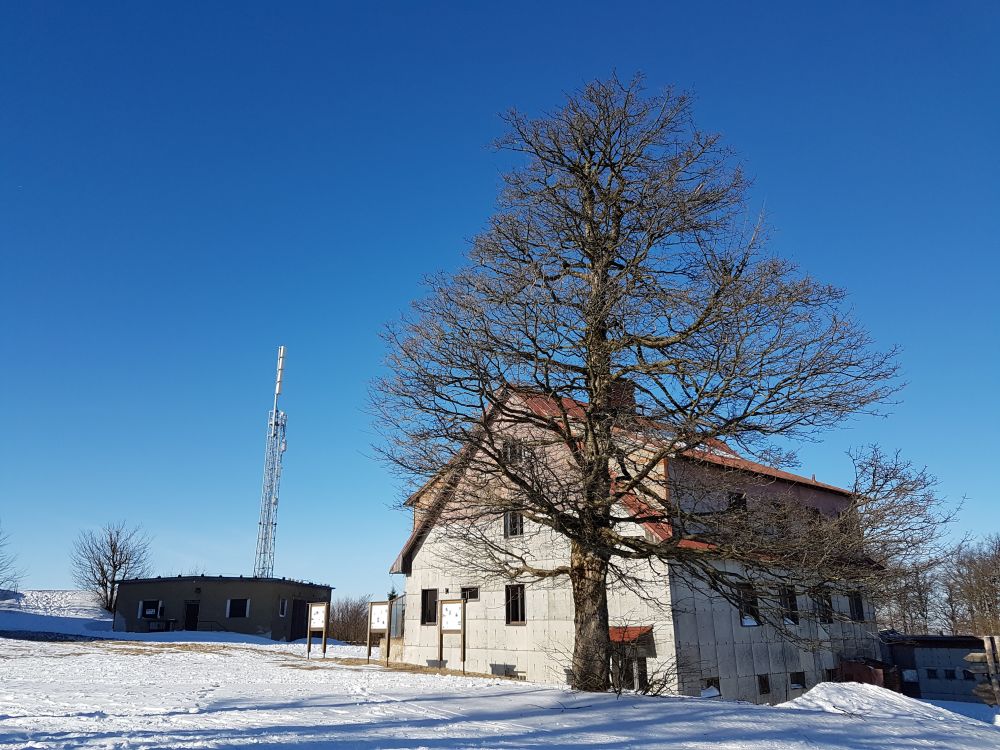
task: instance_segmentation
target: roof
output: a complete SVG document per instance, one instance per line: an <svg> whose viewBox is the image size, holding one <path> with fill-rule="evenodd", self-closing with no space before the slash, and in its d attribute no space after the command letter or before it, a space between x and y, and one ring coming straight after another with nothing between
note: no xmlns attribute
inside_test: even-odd
<svg viewBox="0 0 1000 750"><path fill-rule="evenodd" d="M706 447L682 452L679 456L716 464L728 468L770 477L792 483L816 488L845 495L852 494L848 490L809 478L752 461L741 456L721 440L713 439L706 442ZM567 397L556 398L551 396L535 393L520 394L529 409L539 417L558 417L564 413L571 419L582 419L585 415L585 404ZM651 427L663 429L663 425L658 424L650 420L641 420Z"/></svg>
<svg viewBox="0 0 1000 750"><path fill-rule="evenodd" d="M653 629L651 625L646 626L609 626L609 639L614 643L631 643L636 641L643 636L651 634Z"/></svg>
<svg viewBox="0 0 1000 750"><path fill-rule="evenodd" d="M982 650L984 645L981 637L970 635L919 634L907 634L892 630L879 632L881 640L890 645L904 645L918 646L924 648L934 648Z"/></svg>
<svg viewBox="0 0 1000 750"><path fill-rule="evenodd" d="M272 583L328 589L334 588L326 584L321 584L285 578L266 578L247 576L233 576L183 575L175 576L162 576L126 579L119 582L120 585L178 582L240 582L245 584L266 583Z"/></svg>

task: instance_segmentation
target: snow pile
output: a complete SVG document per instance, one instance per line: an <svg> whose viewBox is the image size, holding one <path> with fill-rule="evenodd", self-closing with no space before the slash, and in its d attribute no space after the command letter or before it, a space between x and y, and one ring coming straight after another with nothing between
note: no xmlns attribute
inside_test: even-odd
<svg viewBox="0 0 1000 750"><path fill-rule="evenodd" d="M946 706L936 705L932 702L914 699L892 691L869 684L824 682L817 685L801 696L783 705L791 708L817 710L867 718L894 718L907 717L929 722L947 722L966 723L971 719L995 723L988 717L996 712L984 704L978 704L987 711L979 712L983 716L970 717L965 711L956 711L955 707L966 705L955 702L943 702ZM978 708L977 704L969 703L969 708Z"/></svg>

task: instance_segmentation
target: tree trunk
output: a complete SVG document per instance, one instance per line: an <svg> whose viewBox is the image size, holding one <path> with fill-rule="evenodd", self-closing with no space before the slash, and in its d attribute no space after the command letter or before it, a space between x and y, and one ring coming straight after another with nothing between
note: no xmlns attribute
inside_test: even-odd
<svg viewBox="0 0 1000 750"><path fill-rule="evenodd" d="M609 621L606 584L609 561L573 542L571 554L571 577L575 609L575 633L571 685L575 689L586 691L606 691L609 687L609 660L610 656Z"/></svg>

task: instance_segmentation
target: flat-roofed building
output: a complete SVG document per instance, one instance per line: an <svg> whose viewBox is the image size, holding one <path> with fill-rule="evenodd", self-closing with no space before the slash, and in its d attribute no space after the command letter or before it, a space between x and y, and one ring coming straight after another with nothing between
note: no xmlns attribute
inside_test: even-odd
<svg viewBox="0 0 1000 750"><path fill-rule="evenodd" d="M126 580L119 583L113 630L128 632L152 632L180 630L233 632L256 635L278 641L291 641L306 637L308 602L330 602L331 586L279 578L264 578L217 576L178 576Z"/></svg>

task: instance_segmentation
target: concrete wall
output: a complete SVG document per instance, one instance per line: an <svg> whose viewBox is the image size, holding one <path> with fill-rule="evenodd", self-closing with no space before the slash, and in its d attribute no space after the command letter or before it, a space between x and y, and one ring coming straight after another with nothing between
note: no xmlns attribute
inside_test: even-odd
<svg viewBox="0 0 1000 750"><path fill-rule="evenodd" d="M827 670L835 669L841 659L875 658L877 654L877 636L871 604L866 602L866 621L858 623L846 620L849 607L846 597L832 596L835 617L846 619L823 624L810 616L811 600L802 594L797 597L801 624L789 627L805 641L817 643L822 647L815 651L784 638L770 625L743 625L738 608L702 586L684 581L676 574L670 577L677 656L680 667L680 694L699 695L709 680L717 679L722 699L774 704L795 698L816 684L827 679ZM791 674L803 671L805 680L800 688L792 687ZM767 675L770 691L766 694L760 694L758 675Z"/></svg>
<svg viewBox="0 0 1000 750"><path fill-rule="evenodd" d="M119 585L114 629L129 632L146 632L152 630L184 630L186 602L198 602L198 630L214 630L244 633L288 641L292 633L293 617L302 610L300 604L297 608L294 602L330 601L331 587L286 580L197 576L124 581ZM227 616L227 600L243 598L250 599L248 616L244 618ZM143 600L162 601L162 612L155 618L140 618L139 607ZM285 613L281 615L281 600L286 600Z"/></svg>
<svg viewBox="0 0 1000 750"><path fill-rule="evenodd" d="M982 701L971 693L978 681L974 679L966 679L965 672L970 666L963 658L973 650L979 650L982 646L972 649L966 647L952 648L924 647L918 646L913 649L921 696L925 699L980 702ZM954 678L948 678L948 669L954 672ZM936 677L932 677L929 673L931 669L936 670Z"/></svg>

